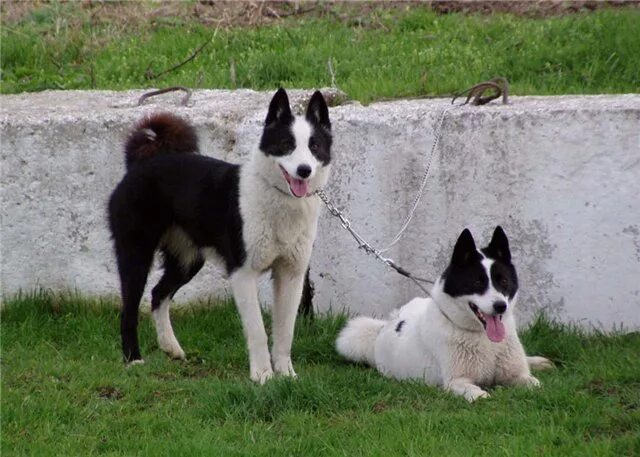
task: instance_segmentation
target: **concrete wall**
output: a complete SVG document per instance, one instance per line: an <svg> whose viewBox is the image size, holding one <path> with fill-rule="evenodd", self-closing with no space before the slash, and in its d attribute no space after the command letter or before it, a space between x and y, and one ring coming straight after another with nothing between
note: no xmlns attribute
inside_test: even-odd
<svg viewBox="0 0 640 457"><path fill-rule="evenodd" d="M561 320L607 329L623 325L628 329L640 329L640 95L573 97L513 97L510 105L453 108L447 113L427 189L413 221L401 242L388 254L400 264L422 276L433 278L444 268L458 233L468 226L480 244L486 243L494 226L501 223L509 236L521 279L520 314L522 324L540 309ZM233 161L244 161L255 146L271 94L248 91L197 91L190 107L176 107L181 95L166 95L138 108L135 103L141 92L71 92L2 96L1 282L3 296L38 287L58 289L75 288L90 294L117 294L118 282L105 216L107 197L124 172L121 145L128 129L144 113L164 108L185 116L197 125L203 153ZM364 107L356 103L330 109L335 138L335 163L328 193L348 213L363 236L384 245L400 225L416 192L433 137L433 129L442 110L452 108L447 100L417 100L379 103ZM325 212L321 219L311 268L316 307L381 315L419 293L414 285L358 251L350 236ZM229 288L216 269L208 267L175 298L180 303L200 296L228 294ZM293 102L299 106L310 92L290 91ZM266 279L262 290L265 303L271 300ZM152 283L160 276L155 270Z"/></svg>

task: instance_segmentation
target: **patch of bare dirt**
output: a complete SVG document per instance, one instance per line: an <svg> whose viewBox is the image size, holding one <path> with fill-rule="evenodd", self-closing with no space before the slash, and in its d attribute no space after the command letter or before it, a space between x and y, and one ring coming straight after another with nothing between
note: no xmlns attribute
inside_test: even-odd
<svg viewBox="0 0 640 457"><path fill-rule="evenodd" d="M117 400L122 399L124 395L122 391L112 386L103 386L96 388L96 390L98 397L103 399L110 400Z"/></svg>
<svg viewBox="0 0 640 457"><path fill-rule="evenodd" d="M50 8L64 14L79 13L89 15L93 23L109 23L123 26L154 22L161 20L194 21L219 27L254 26L268 25L290 19L309 17L331 17L337 20L376 27L376 13L385 10L402 10L418 8L429 8L441 14L459 13L476 14L510 13L528 17L545 17L591 11L602 8L630 7L640 7L640 0L576 1L547 0L507 1L485 0L381 1L364 2L340 1L331 2L323 1L238 1L202 0L196 3L176 1L108 1L90 0L78 1L20 0L2 0L0 4L1 23L11 24L19 21L35 11Z"/></svg>
<svg viewBox="0 0 640 457"><path fill-rule="evenodd" d="M611 8L631 6L640 7L640 1L633 0L591 1L534 0L494 1L471 1L439 0L430 2L432 8L440 14L459 13L491 14L498 13L508 13L528 17L546 17L586 12L592 11L603 8Z"/></svg>

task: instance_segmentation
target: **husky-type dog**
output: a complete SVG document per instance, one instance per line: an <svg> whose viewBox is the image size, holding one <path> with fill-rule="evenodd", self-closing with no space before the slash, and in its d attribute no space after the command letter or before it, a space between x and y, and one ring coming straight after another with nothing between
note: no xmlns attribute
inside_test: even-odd
<svg viewBox="0 0 640 457"><path fill-rule="evenodd" d="M160 250L164 258L164 274L152 291L152 313L160 348L173 358L184 359L186 355L174 335L169 316L169 303L176 291L194 277L208 257L218 260L225 268L241 318L248 347L251 379L262 384L275 373L295 377L290 355L295 319L316 232L320 201L313 193L326 184L330 169L332 137L328 108L319 90L312 95L305 116L293 116L286 92L280 88L272 98L260 140L248 163L241 166L198 155L198 141L194 128L178 117L165 113L150 116L140 122L129 137L125 147L127 173L112 193L109 205L109 219L121 283L122 304L121 333L124 358L127 363L142 363L137 334L138 308L155 252ZM257 286L259 276L270 269L274 280L273 345L270 353L258 299Z"/></svg>
<svg viewBox="0 0 640 457"><path fill-rule="evenodd" d="M366 363L377 368L384 375L399 379L419 379L430 385L437 385L464 397L470 402L490 395L480 387L494 384L539 386L539 381L531 375L530 368L549 368L553 363L542 357L527 357L517 335L513 310L517 301L518 281L515 267L512 263L508 240L502 228L497 226L488 247L477 251L473 236L467 228L459 236L449 265L433 287L430 298L415 298L397 311L391 320L386 321L364 317L358 317L349 321L338 337L336 345L338 352L349 360Z"/></svg>

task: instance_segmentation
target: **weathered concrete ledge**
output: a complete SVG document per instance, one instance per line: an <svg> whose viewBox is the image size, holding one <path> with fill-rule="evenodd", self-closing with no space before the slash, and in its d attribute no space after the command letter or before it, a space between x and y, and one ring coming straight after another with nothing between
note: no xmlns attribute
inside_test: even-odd
<svg viewBox="0 0 640 457"><path fill-rule="evenodd" d="M433 279L443 269L460 229L469 227L481 244L486 242L495 224L502 224L510 238L521 278L520 321L525 322L542 309L553 317L588 327L609 329L623 325L627 330L640 329L640 95L512 98L510 105L453 108L447 114L427 189L409 230L389 255L403 266ZM121 145L129 127L145 113L165 108L188 118L198 126L202 152L227 160L243 162L255 146L271 93L245 91L195 91L191 107L179 107L180 94L164 95L137 108L136 101L143 92L48 92L0 97L2 111L1 266L2 295L40 287L59 289L76 288L88 294L117 294L118 284L105 215L107 197L124 172ZM417 100L379 103L364 107L356 103L332 108L336 158L329 192L338 205L346 210L362 235L378 243L386 243L399 227L416 192L433 138L433 129L442 110L452 107L447 100ZM315 290L314 306L320 310L343 310L381 315L420 292L412 284L358 251L349 235L325 212L322 216L311 269ZM227 284L211 266L175 297L179 303L199 296L228 294ZM291 91L292 100L298 105L310 91ZM263 286L265 303L271 301L267 286Z"/></svg>

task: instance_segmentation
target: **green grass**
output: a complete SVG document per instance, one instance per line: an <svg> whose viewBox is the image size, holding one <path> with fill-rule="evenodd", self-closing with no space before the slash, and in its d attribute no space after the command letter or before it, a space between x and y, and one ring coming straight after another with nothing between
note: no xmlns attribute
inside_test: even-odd
<svg viewBox="0 0 640 457"><path fill-rule="evenodd" d="M469 406L463 399L417 383L388 381L369 368L344 363L333 351L334 338L344 322L344 316L330 316L298 323L293 355L299 380L276 379L261 387L248 381L248 365L238 316L232 304L183 311L174 318L177 335L188 353L189 362L170 361L157 349L152 325L146 316L141 323L141 342L147 364L126 370L120 361L117 312L112 301L46 294L33 294L6 300L2 315L2 455L74 456L99 455L239 455L261 456L298 455L387 456L391 455L502 456L553 455L569 456L632 455L640 454L640 335L590 335L539 319L522 337L528 352L552 357L559 368L538 374L544 386L535 392L520 388L493 388L490 398Z"/></svg>
<svg viewBox="0 0 640 457"><path fill-rule="evenodd" d="M205 88L236 88L272 89L278 86L306 88L332 85L327 63L332 60L336 84L351 97L365 102L386 97L429 96L447 95L494 76L505 76L511 81L513 94L574 94L638 92L640 83L640 9L603 9L590 13L538 19L503 14L488 16L452 14L439 15L427 9L384 10L356 21L342 21L331 17L284 21L277 25L248 28L213 29L183 18L168 18L132 28L113 23L92 23L90 17L81 11L79 4L54 4L33 12L20 22L2 26L2 93L56 89L123 89L177 85ZM193 61L158 79L146 79L149 73L157 74L184 60L213 35L211 42ZM235 64L235 81L231 76L230 67L232 60Z"/></svg>

